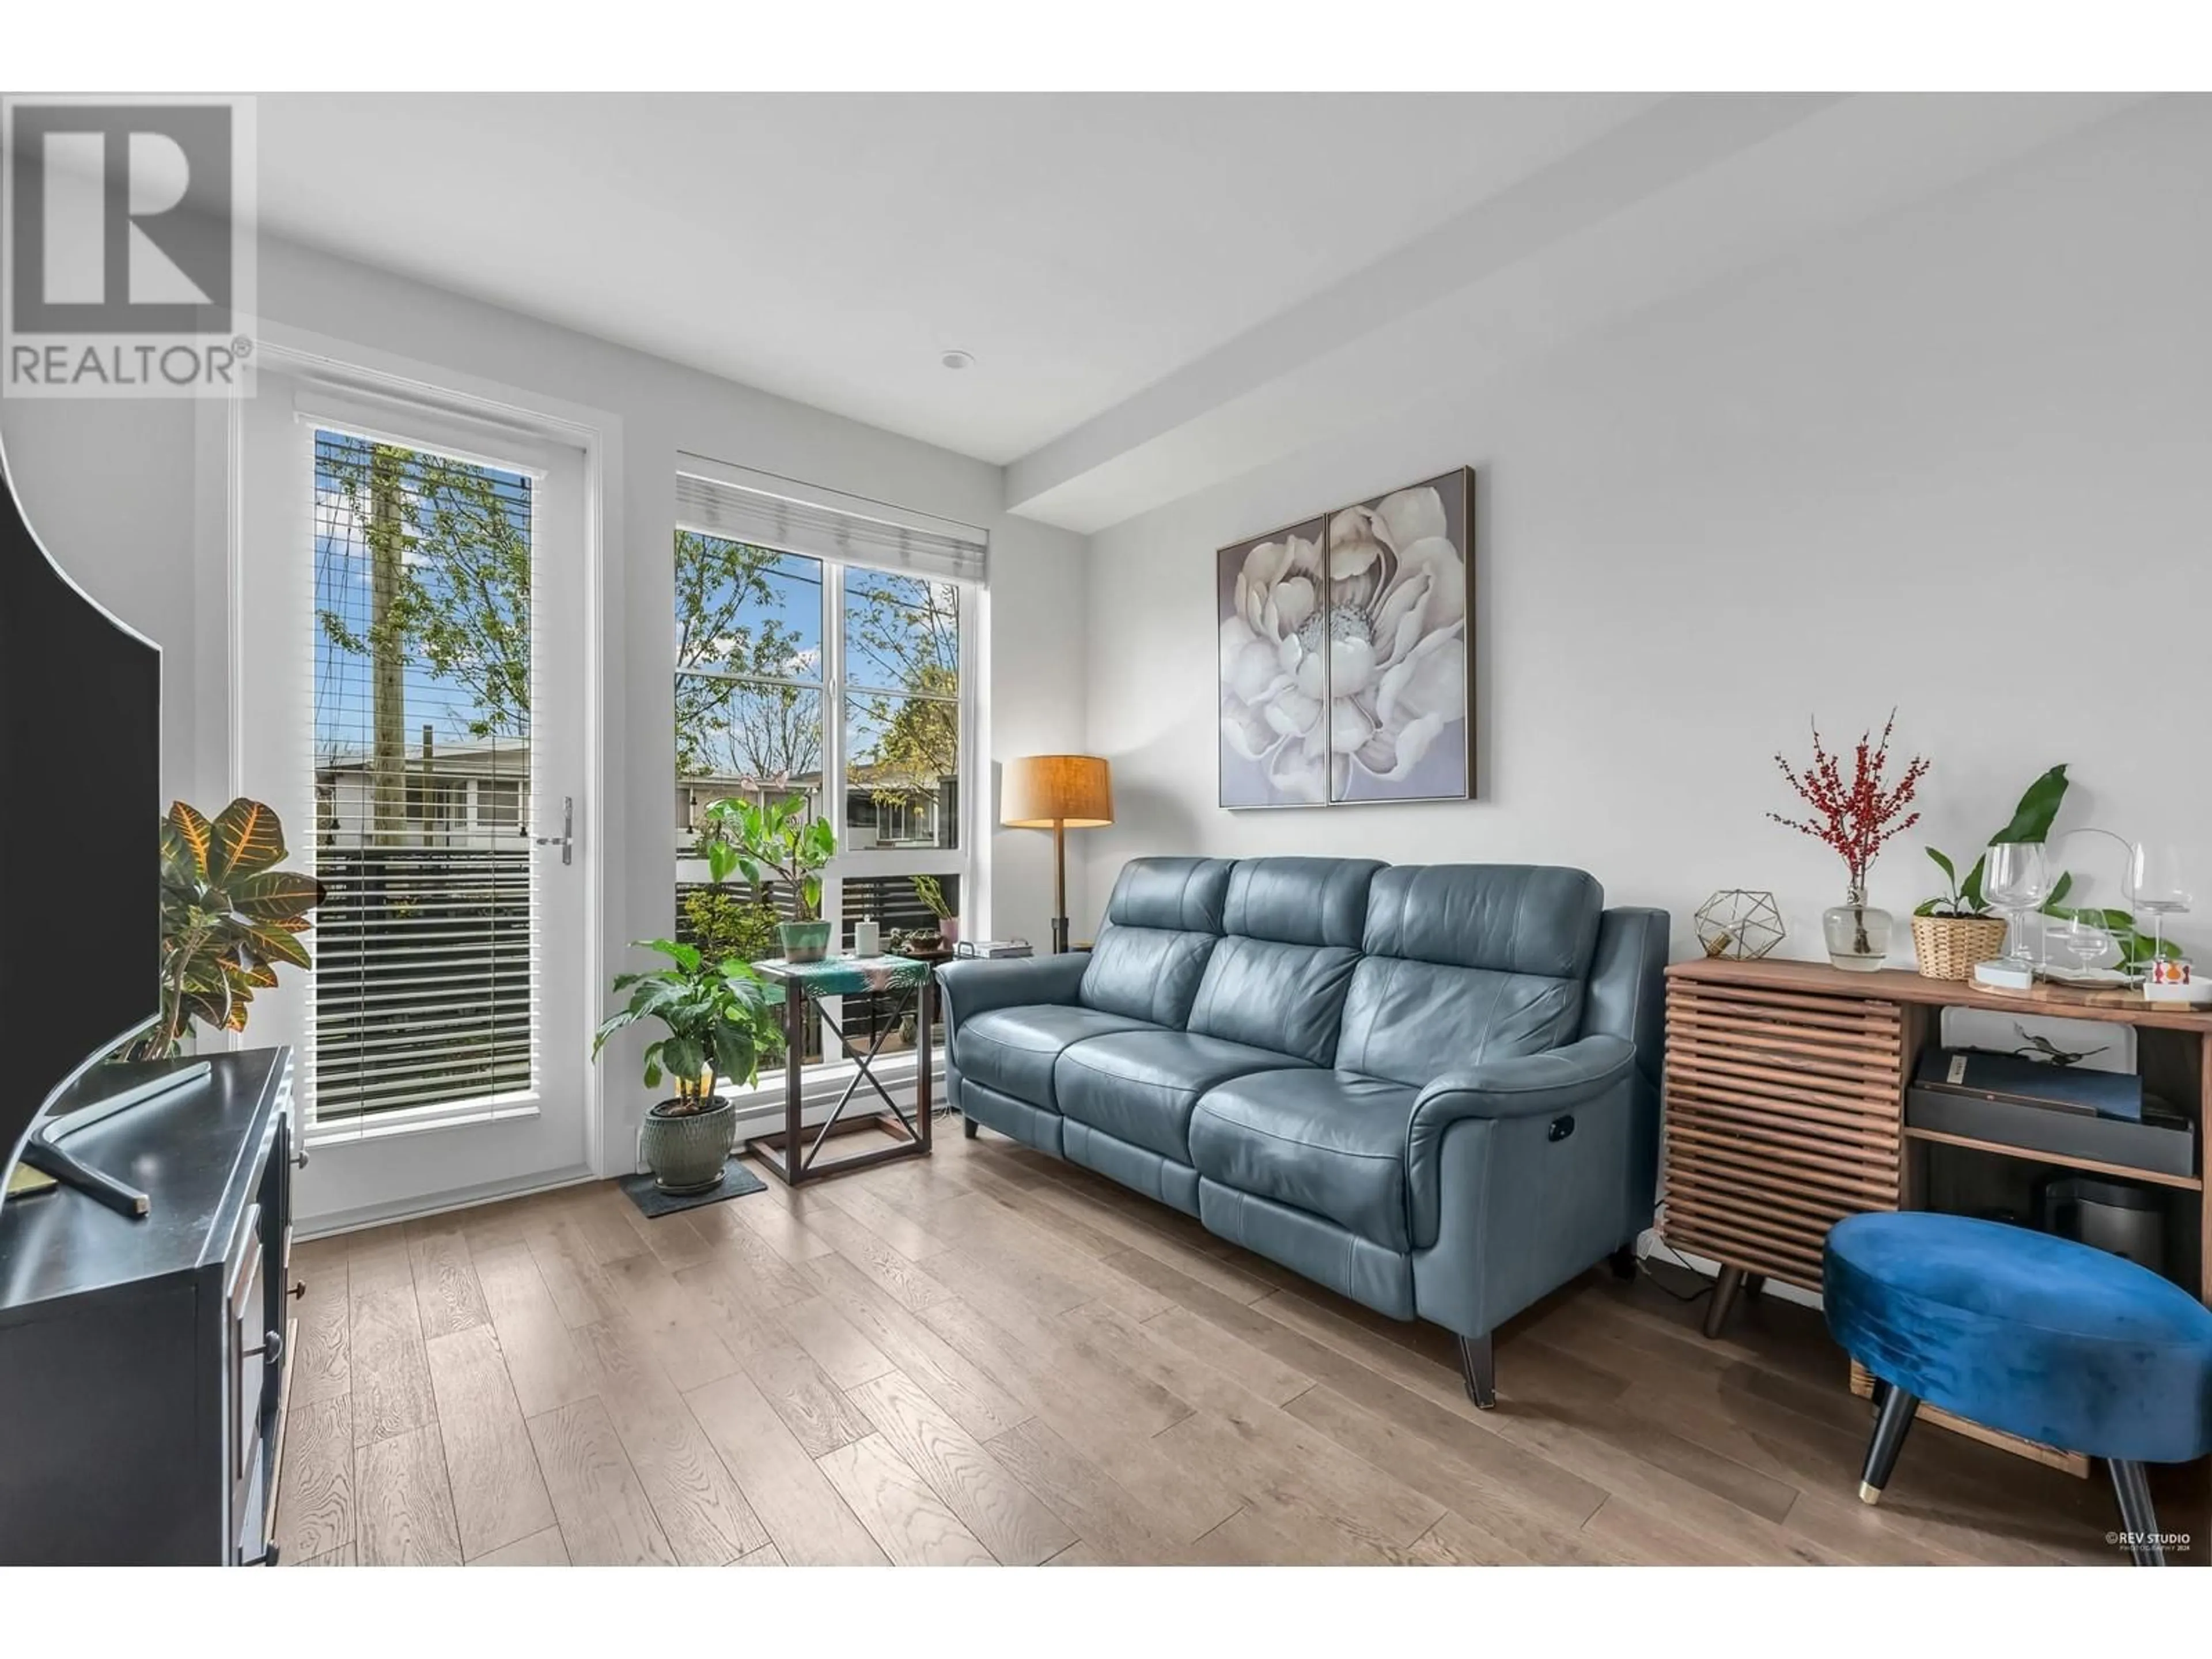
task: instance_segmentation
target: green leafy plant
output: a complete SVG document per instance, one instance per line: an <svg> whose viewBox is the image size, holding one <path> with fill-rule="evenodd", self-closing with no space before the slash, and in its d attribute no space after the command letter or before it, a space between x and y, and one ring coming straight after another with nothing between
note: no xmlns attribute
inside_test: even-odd
<svg viewBox="0 0 2212 1659"><path fill-rule="evenodd" d="M2006 827L1990 838L1990 842L2045 842L2068 789L2067 767L2063 763L2047 770L2027 787ZM1978 917L1990 914L1991 908L1982 891L1986 858L1978 856L1962 880L1952 859L1931 846L1927 854L1946 878L1947 890L1917 905L1914 914L1925 916ZM2070 875L2062 872L2055 881L2051 902L2057 902L2070 888Z"/></svg>
<svg viewBox="0 0 2212 1659"><path fill-rule="evenodd" d="M681 910L688 941L697 945L710 962L735 957L750 963L778 954L777 916L771 907L748 893L718 885L697 888L684 896Z"/></svg>
<svg viewBox="0 0 2212 1659"><path fill-rule="evenodd" d="M266 805L240 797L210 820L185 802L175 802L161 823L161 1018L156 1026L125 1048L124 1058L140 1060L175 1057L197 1024L230 1032L246 1030L254 991L276 987L279 963L307 969L313 963L301 936L311 930L307 915L323 899L324 889L313 877L278 868L287 852L279 817Z"/></svg>
<svg viewBox="0 0 2212 1659"><path fill-rule="evenodd" d="M760 898L772 883L792 892L799 921L819 918L823 872L836 849L835 830L825 817L808 817L805 798L796 794L776 805L759 805L728 797L711 803L704 811L706 823L699 844L707 859L711 879L720 884L735 874L752 884Z"/></svg>
<svg viewBox="0 0 2212 1659"><path fill-rule="evenodd" d="M2065 902L2072 889L2072 873L2061 871L2054 878L2051 893L2040 908L2041 914L2063 921L2079 917L2109 933L2122 953L2121 969L2135 974L2148 967L2154 955L2179 957L2180 948L2171 941L2160 942L2137 930L2131 912L2118 908L2069 906ZM2008 823L1990 842L2045 842L2068 789L2067 767L2061 763L2036 779L2023 794ZM1952 860L1931 847L1928 854L1947 878L1947 891L1918 905L1915 915L1966 917L1992 914L1982 889L1985 860L1978 858L1962 880Z"/></svg>
<svg viewBox="0 0 2212 1659"><path fill-rule="evenodd" d="M611 1036L642 1020L658 1021L667 1032L644 1049L642 1075L647 1087L658 1087L666 1074L686 1106L668 1115L683 1115L712 1108L717 1080L748 1085L757 1079L762 1062L781 1053L782 1038L772 991L737 958L713 960L694 945L658 939L634 942L634 948L653 951L669 959L669 966L618 975L612 982L615 994L629 993L629 1001L598 1027L591 1052L594 1061Z"/></svg>
<svg viewBox="0 0 2212 1659"><path fill-rule="evenodd" d="M952 908L945 896L940 881L933 876L920 875L910 878L911 885L918 899L940 922L951 917Z"/></svg>

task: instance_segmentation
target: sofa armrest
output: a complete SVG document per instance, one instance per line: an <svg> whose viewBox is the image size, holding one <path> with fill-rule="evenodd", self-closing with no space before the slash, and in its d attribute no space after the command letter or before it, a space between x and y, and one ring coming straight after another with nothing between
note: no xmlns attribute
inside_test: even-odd
<svg viewBox="0 0 2212 1659"><path fill-rule="evenodd" d="M1599 1034L1547 1051L1476 1066L1431 1080L1419 1093L1413 1109L1413 1134L1417 1142L1426 1123L1436 1134L1448 1123L1466 1117L1498 1118L1535 1115L1568 1109L1602 1092L1629 1073L1637 1060L1635 1044L1622 1036Z"/></svg>
<svg viewBox="0 0 2212 1659"><path fill-rule="evenodd" d="M1417 1097L1410 1121L1407 1152L1410 1217L1416 1246L1438 1244L1448 1210L1466 1211L1479 1231L1495 1225L1499 1181L1514 1184L1513 1202L1565 1212L1577 1209L1585 1197L1609 1215L1619 1209L1625 1182L1619 1170L1606 1170L1601 1192L1569 1200L1560 1192L1537 1191L1559 1178L1583 1186L1592 1158L1605 1159L1601 1147L1627 1144L1632 1097L1638 1086L1635 1045L1624 1036L1600 1034L1547 1052L1479 1065L1433 1079ZM1577 1113L1590 1121L1553 1145L1543 1120ZM1480 1172L1471 1190L1448 1192L1447 1165ZM1471 1137L1467 1147L1447 1145Z"/></svg>
<svg viewBox="0 0 2212 1659"><path fill-rule="evenodd" d="M949 1031L963 1019L999 1008L1041 1004L1073 1005L1090 957L1079 952L1065 955L998 959L964 958L939 965L934 976Z"/></svg>

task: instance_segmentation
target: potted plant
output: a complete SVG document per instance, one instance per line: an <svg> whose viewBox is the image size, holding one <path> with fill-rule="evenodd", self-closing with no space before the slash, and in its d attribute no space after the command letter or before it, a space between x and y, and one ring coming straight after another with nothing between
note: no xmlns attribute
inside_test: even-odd
<svg viewBox="0 0 2212 1659"><path fill-rule="evenodd" d="M949 948L958 941L959 922L945 896L941 882L936 877L922 875L910 878L911 884L918 898L937 920L939 937L944 947Z"/></svg>
<svg viewBox="0 0 2212 1659"><path fill-rule="evenodd" d="M669 966L617 975L613 991L629 993L629 1001L598 1027L592 1050L595 1061L611 1036L641 1020L657 1020L667 1032L643 1050L643 1081L655 1088L666 1074L677 1093L652 1106L641 1127L641 1153L661 1190L678 1194L705 1191L719 1184L732 1144L735 1109L715 1091L718 1081L748 1085L757 1079L762 1060L781 1050L775 995L744 963L733 958L714 962L692 945L663 939L633 943L669 958Z"/></svg>
<svg viewBox="0 0 2212 1659"><path fill-rule="evenodd" d="M1918 811L1905 812L1929 764L1917 756L1907 763L1903 776L1893 784L1887 778L1888 744L1894 726L1894 710L1878 742L1864 732L1856 746L1852 778L1844 781L1838 758L1826 750L1816 725L1813 729L1813 757L1802 774L1778 752L1774 760L1788 782L1813 811L1809 819L1797 821L1771 811L1773 821L1815 838L1839 854L1847 866L1845 901L1823 913L1824 934L1831 963L1838 968L1870 972L1879 968L1886 956L1893 918L1867 902L1867 872L1882 845L1918 823Z"/></svg>
<svg viewBox="0 0 2212 1659"><path fill-rule="evenodd" d="M276 867L288 854L278 815L264 804L240 797L210 820L185 802L175 802L161 823L161 1019L126 1048L120 1057L135 1061L177 1056L197 1023L229 1032L246 1030L254 991L276 987L280 963L307 969L312 957L300 937L311 930L307 914L324 899L324 889L313 877Z"/></svg>
<svg viewBox="0 0 2212 1659"><path fill-rule="evenodd" d="M1946 879L1946 890L1918 904L1911 921L1919 974L1930 978L1964 981L1972 977L1974 966L2002 952L2007 924L1993 913L1982 891L1986 856L1978 858L1962 879L1953 860L1931 846L1927 854ZM2023 793L2008 825L1990 842L2045 843L2068 788L2067 767L2060 763L2037 778ZM2056 905L2070 886L2070 877L2062 874L2054 884L2050 902Z"/></svg>
<svg viewBox="0 0 2212 1659"><path fill-rule="evenodd" d="M720 884L733 872L743 877L763 899L770 883L781 885L790 892L795 916L778 925L785 960L796 963L819 962L826 956L830 925L821 918L822 872L836 850L836 835L827 818L808 816L805 797L794 795L774 805L757 805L732 798L714 801L705 811L707 827L700 843L708 858L711 879Z"/></svg>

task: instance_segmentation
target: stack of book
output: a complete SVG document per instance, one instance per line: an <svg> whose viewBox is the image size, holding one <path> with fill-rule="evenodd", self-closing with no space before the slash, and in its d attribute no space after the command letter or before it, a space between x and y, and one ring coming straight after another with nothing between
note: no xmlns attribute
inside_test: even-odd
<svg viewBox="0 0 2212 1659"><path fill-rule="evenodd" d="M962 941L954 947L957 957L993 959L1030 957L1035 953L1028 941L1018 939Z"/></svg>

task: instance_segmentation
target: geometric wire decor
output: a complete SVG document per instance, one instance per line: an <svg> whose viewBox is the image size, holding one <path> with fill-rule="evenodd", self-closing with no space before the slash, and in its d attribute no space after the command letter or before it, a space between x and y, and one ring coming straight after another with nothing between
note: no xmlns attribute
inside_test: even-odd
<svg viewBox="0 0 2212 1659"><path fill-rule="evenodd" d="M1707 957L1753 960L1765 956L1783 940L1786 931L1772 893L1746 890L1724 890L1711 896L1694 914L1693 928Z"/></svg>

